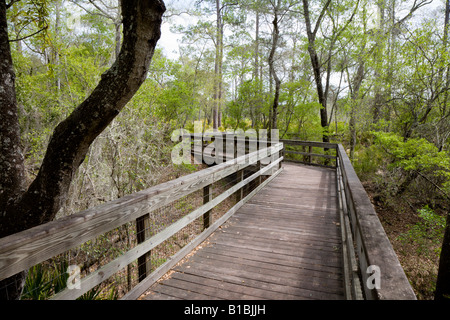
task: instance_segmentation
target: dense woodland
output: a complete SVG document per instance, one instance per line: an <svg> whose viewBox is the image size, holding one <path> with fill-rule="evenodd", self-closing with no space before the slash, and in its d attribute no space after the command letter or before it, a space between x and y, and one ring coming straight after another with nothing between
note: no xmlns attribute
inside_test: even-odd
<svg viewBox="0 0 450 320"><path fill-rule="evenodd" d="M201 121L204 129L279 129L281 138L343 143L360 178L369 194L410 281L419 299L434 299L441 252L450 257L450 234L444 239L450 205L450 57L449 20L450 0L353 0L349 1L315 0L202 0L189 2L168 0L162 22L172 33L162 33L147 72L123 109L117 109L86 149L70 177L66 193L58 194L59 205L49 204L53 211L34 225L73 213L171 179L194 170L192 165L172 165L170 157L172 131L178 128L193 130L194 121ZM15 142L23 156L22 192L40 177L46 153L55 130L79 106L88 102L100 81L107 79L126 39L124 5L111 0L2 0L0 4L1 10L7 21L8 34L1 37L0 136L2 146L0 160L0 211L6 212L10 201L6 197L10 174L4 165L11 143L4 83L10 81L5 48L9 45L15 79L15 102L20 142ZM176 43L177 55L160 43ZM10 220L2 226L1 237L11 233L5 229Z"/></svg>

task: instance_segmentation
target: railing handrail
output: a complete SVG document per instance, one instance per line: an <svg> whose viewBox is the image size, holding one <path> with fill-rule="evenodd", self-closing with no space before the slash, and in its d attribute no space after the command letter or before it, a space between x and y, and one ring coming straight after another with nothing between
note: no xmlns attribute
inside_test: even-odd
<svg viewBox="0 0 450 320"><path fill-rule="evenodd" d="M288 155L291 154L298 156L303 156L303 160L288 158L285 160L288 161L302 164L311 165L324 167L331 168L336 168L337 158L336 160L337 154L336 155L337 144L329 142L309 141L295 140L284 139L278 140L285 145L284 154ZM298 146L302 147L302 151L289 150L286 146L298 147ZM320 148L324 150L324 153L314 153L312 148ZM322 162L313 162L312 159L314 158L319 158L326 159ZM305 148L308 147L308 150Z"/></svg>
<svg viewBox="0 0 450 320"><path fill-rule="evenodd" d="M317 147L322 148L337 149L337 143L326 142L314 141L293 140L288 139L280 139L279 141L286 144L291 145L295 145Z"/></svg>
<svg viewBox="0 0 450 320"><path fill-rule="evenodd" d="M78 246L98 236L114 229L128 222L133 221L146 214L209 185L267 157L278 153L283 147L282 143L257 151L217 165L141 191L123 197L89 209L0 239L0 281L44 261ZM241 183L241 187L250 181L248 177ZM269 168L269 166L257 172L257 176ZM146 252L136 252L138 256ZM275 162L280 162L282 158ZM164 232L167 228L160 232Z"/></svg>
<svg viewBox="0 0 450 320"><path fill-rule="evenodd" d="M347 211L349 217L353 239L356 243L356 252L358 256L359 265L362 278L362 287L364 291L366 299L401 300L415 300L416 297L396 254L388 238L375 210L342 145L338 143L337 148L338 164L342 177L337 177L342 179L343 186ZM378 285L369 278L373 275L373 281L378 276L380 281ZM371 266L376 267L376 269L367 269ZM379 274L372 273L379 272Z"/></svg>

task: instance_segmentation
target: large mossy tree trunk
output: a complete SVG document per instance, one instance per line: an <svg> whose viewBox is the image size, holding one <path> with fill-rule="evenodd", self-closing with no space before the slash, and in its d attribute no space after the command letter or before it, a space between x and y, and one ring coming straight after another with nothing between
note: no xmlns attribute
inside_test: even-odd
<svg viewBox="0 0 450 320"><path fill-rule="evenodd" d="M71 115L55 128L38 174L29 186L25 186L24 159L20 146L20 134L15 87L15 78L8 35L7 14L9 7L5 0L0 0L0 214L0 238L53 220L67 197L70 184L76 171L84 160L88 150L93 141L113 120L137 91L146 78L150 62L161 33L162 16L165 11L164 1L158 0L137 0L121 1L121 9L123 20L123 42L119 55L110 69L103 74L98 84L89 97L76 108ZM23 286L24 272L10 278L0 281L0 299L19 299Z"/></svg>

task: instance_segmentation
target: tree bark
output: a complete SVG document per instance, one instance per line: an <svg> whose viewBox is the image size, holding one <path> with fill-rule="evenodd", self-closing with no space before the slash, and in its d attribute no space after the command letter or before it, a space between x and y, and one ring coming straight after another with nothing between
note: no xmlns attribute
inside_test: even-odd
<svg viewBox="0 0 450 320"><path fill-rule="evenodd" d="M438 275L436 285L435 300L444 300L450 301L450 216L448 213L447 218L446 225L442 247L440 258Z"/></svg>
<svg viewBox="0 0 450 320"><path fill-rule="evenodd" d="M3 221L9 207L13 205L16 199L26 191L26 185L24 159L20 145L20 132L15 87L15 72L14 72L8 35L7 12L7 8L5 0L1 0L0 3L0 220L1 224L0 228L0 237L4 235L2 231L4 227Z"/></svg>
<svg viewBox="0 0 450 320"><path fill-rule="evenodd" d="M150 62L161 33L160 28L165 7L163 0L154 0L150 1L138 0L125 1L121 3L124 29L123 41L120 53L112 67L102 75L99 83L88 98L75 109L72 114L55 128L38 174L27 190L24 184L24 162L20 147L20 136L15 94L14 75L7 34L6 9L5 0L0 1L0 72L1 76L0 91L0 146L1 150L0 169L1 192L0 197L0 238L53 220L66 198L72 178L85 157L92 142L112 121L132 97L146 78ZM20 297L20 289L13 292L8 292L8 298L0 291L0 298L14 299ZM7 279L0 282L0 289L3 284Z"/></svg>
<svg viewBox="0 0 450 320"><path fill-rule="evenodd" d="M8 208L13 205L15 201L26 189L24 158L20 144L20 131L16 98L15 85L15 78L8 36L8 28L6 12L7 8L5 0L1 0L0 3L0 228L4 229L4 224L3 219L8 212ZM16 299L23 288L26 273L22 272L9 278L4 281L0 281L0 299ZM0 237L3 232L0 231Z"/></svg>

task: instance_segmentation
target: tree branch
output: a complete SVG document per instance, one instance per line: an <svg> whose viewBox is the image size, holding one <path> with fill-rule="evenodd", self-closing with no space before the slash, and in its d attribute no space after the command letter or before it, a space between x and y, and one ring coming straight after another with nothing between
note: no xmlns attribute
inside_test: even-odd
<svg viewBox="0 0 450 320"><path fill-rule="evenodd" d="M443 194L446 198L450 200L450 195L448 194L436 184L423 174L420 171L416 170L412 170L415 172L423 178L429 182Z"/></svg>
<svg viewBox="0 0 450 320"><path fill-rule="evenodd" d="M399 26L405 21L410 18L415 11L422 7L431 3L432 3L432 0L423 0L419 3L417 5L417 0L415 0L408 14L394 24L393 27L395 27L395 28Z"/></svg>
<svg viewBox="0 0 450 320"><path fill-rule="evenodd" d="M35 32L31 34L20 38L12 39L12 40L10 39L7 41L11 42L15 42L25 40L33 36L42 32L43 31L48 29L48 25L46 25L46 26Z"/></svg>
<svg viewBox="0 0 450 320"><path fill-rule="evenodd" d="M13 0L8 4L6 4L6 9L8 9L13 5L15 4L13 3L16 3L22 0Z"/></svg>
<svg viewBox="0 0 450 320"><path fill-rule="evenodd" d="M317 21L313 32L314 38L315 38L317 32L320 26L322 20L327 10L327 9L331 2L331 0L328 0L326 4L324 6L321 12Z"/></svg>

